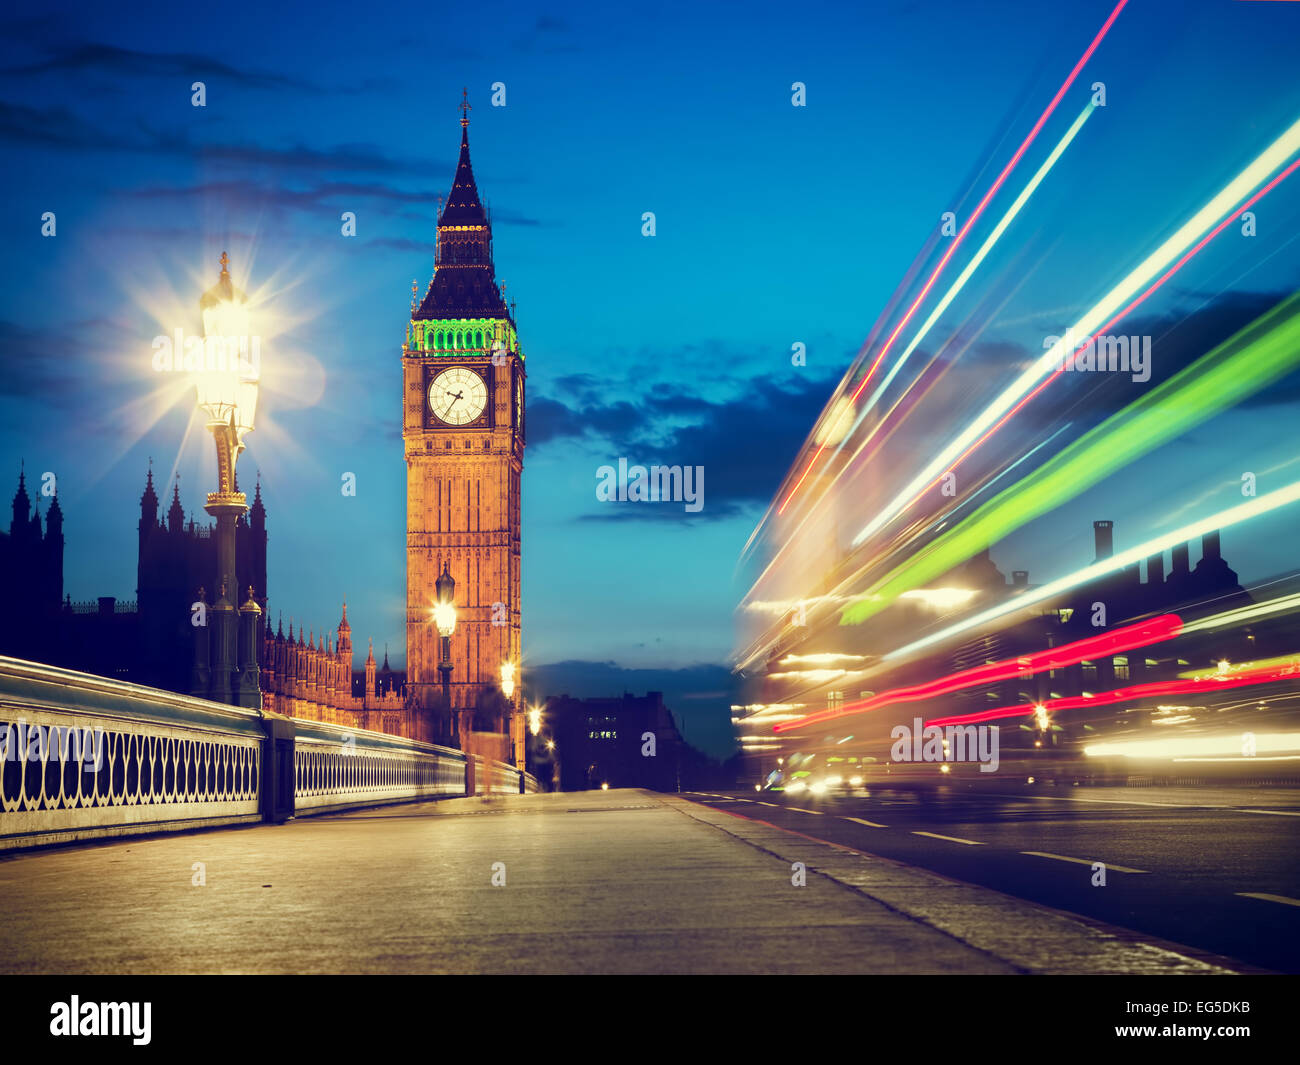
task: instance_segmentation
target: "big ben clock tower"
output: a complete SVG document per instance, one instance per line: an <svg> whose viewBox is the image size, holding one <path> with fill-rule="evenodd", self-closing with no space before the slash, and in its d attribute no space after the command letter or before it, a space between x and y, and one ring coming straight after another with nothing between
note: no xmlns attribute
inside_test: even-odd
<svg viewBox="0 0 1300 1065"><path fill-rule="evenodd" d="M407 703L426 731L420 738L459 745L468 752L524 765L524 715L517 711L519 696L503 678L503 669L517 672L520 660L521 475L524 446L524 357L510 309L495 279L490 220L480 200L470 164L467 99L462 102L462 141L453 186L438 221L434 276L409 325L403 350L403 434L407 476ZM453 580L456 621L446 661L433 616L438 580L445 569ZM444 675L439 671L449 663L449 709L444 698Z"/></svg>

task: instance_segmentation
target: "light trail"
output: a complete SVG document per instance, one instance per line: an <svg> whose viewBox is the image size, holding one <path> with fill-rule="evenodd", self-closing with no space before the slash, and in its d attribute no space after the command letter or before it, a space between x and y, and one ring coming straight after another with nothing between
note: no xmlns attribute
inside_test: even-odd
<svg viewBox="0 0 1300 1065"><path fill-rule="evenodd" d="M1017 150L990 187L960 230L926 282L921 291L888 338L852 395L850 402L855 402L887 354L891 346L910 319L968 233L1036 137L1071 85L1098 47L1127 3L1127 0L1120 0ZM827 446L823 444L817 450L794 486L778 509L778 515L784 511Z"/></svg>
<svg viewBox="0 0 1300 1065"><path fill-rule="evenodd" d="M1114 705L1143 699L1187 694L1204 695L1240 687L1300 679L1300 659L1292 658L1286 665L1265 667L1233 674L1222 674L1190 680L1161 681L1129 686L1095 694L1046 700L1042 703L1008 706L970 714L936 718L926 722L927 726L942 727L950 725L973 724L1035 714L1042 706L1049 714L1060 711Z"/></svg>
<svg viewBox="0 0 1300 1065"><path fill-rule="evenodd" d="M1300 365L1300 297L1299 293L1288 298L1205 355L1075 441L1036 470L1003 491L843 608L842 624L858 624L885 609L902 594L947 571L982 549L1075 496L1156 448L1267 386Z"/></svg>
<svg viewBox="0 0 1300 1065"><path fill-rule="evenodd" d="M939 302L862 408L845 439L853 435L905 363L949 306L1049 172L1064 153L1093 112L1096 106L1091 99L1000 220L968 264ZM861 446L866 446L879 430L883 420ZM856 452L849 464L858 457Z"/></svg>
<svg viewBox="0 0 1300 1065"><path fill-rule="evenodd" d="M1255 620L1273 614L1300 608L1300 594L1295 594L1236 609L1188 624L1184 629L1184 633L1191 633L1229 626L1235 626L1250 620Z"/></svg>
<svg viewBox="0 0 1300 1065"><path fill-rule="evenodd" d="M1248 209L1297 169L1300 168L1300 159L1290 165L1260 189L1245 202L1224 217L1216 227L1212 230L1144 292L1126 306L1099 329L1097 333L1103 333L1124 316L1139 305L1211 240L1236 219L1241 211ZM1020 401L956 460L950 468L954 468L1035 397L1062 371L1058 370L1050 375ZM910 500L902 509L910 508L923 494L942 479L943 474L940 474ZM871 566L862 566L853 576L840 583L834 591L840 593L848 583ZM1048 352L1039 363L1050 360L1052 352ZM1300 123L1296 123L1287 133L1294 132ZM776 561L775 557L768 565L767 569L771 569ZM842 469L836 476L835 481L844 473ZM861 450L861 446L854 456L855 460ZM1026 373L1034 373L1033 368ZM1208 205L1200 213L1208 209ZM855 538L854 545L859 542ZM865 535L860 533L859 538Z"/></svg>
<svg viewBox="0 0 1300 1065"><path fill-rule="evenodd" d="M1006 616L1142 561L1151 555L1210 532L1227 528L1300 500L1300 480L1278 489L1185 525L1041 586L1026 590L1012 599L882 656L881 662L897 662L970 629L989 624Z"/></svg>
<svg viewBox="0 0 1300 1065"><path fill-rule="evenodd" d="M1145 291L1096 331L1096 335L1105 335L1110 328L1143 302L1158 289L1191 258L1235 220L1277 185L1300 167L1298 159L1248 200L1238 206L1231 212L1203 239ZM1034 389L998 422L964 452L956 458L945 473L955 469L1018 412L1044 390L1063 370L1058 369ZM945 475L941 474L901 509L907 510Z"/></svg>
<svg viewBox="0 0 1300 1065"><path fill-rule="evenodd" d="M1057 647L964 670L930 682L894 689L869 698L779 724L772 729L778 733L847 716L865 713L883 706L920 701L975 686L1065 667L1092 658L1116 654L1176 638L1183 630L1182 618L1168 614Z"/></svg>
<svg viewBox="0 0 1300 1065"><path fill-rule="evenodd" d="M979 416L858 533L852 542L855 547L913 503L951 468L959 454L963 459L973 443L977 446L1039 392L1066 357L1069 337L1089 338L1104 332L1116 319L1114 312L1128 313L1201 249L1222 227L1205 234L1222 219L1225 224L1243 208L1236 206L1300 148L1300 121L1296 122L1192 217L1098 302ZM1163 270L1164 275L1136 300L1132 298ZM1293 167L1277 178L1281 180Z"/></svg>

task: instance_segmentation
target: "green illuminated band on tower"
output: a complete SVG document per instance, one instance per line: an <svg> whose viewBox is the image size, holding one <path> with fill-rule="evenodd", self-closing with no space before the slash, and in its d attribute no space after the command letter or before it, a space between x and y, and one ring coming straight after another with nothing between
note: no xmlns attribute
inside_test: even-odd
<svg viewBox="0 0 1300 1065"><path fill-rule="evenodd" d="M492 318L446 319L416 320L409 323L404 354L418 356L448 357L474 352L492 352L498 343L506 354L517 354L522 360L524 356L514 325L508 319Z"/></svg>

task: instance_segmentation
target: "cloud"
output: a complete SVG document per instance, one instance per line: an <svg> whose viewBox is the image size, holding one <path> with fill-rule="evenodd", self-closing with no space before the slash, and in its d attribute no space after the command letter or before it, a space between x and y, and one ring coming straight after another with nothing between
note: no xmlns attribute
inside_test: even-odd
<svg viewBox="0 0 1300 1065"><path fill-rule="evenodd" d="M730 397L713 398L663 383L647 385L640 398L604 401L609 387L584 374L559 379L548 393L529 400L528 439L530 450L563 442L602 445L598 465L625 456L630 463L703 466L705 473L705 507L699 512L684 514L679 506L618 506L581 517L582 521L720 520L748 512L771 499L829 397L832 383L792 368L780 377L768 373L747 382Z"/></svg>
<svg viewBox="0 0 1300 1065"><path fill-rule="evenodd" d="M274 90L291 89L320 93L328 90L312 82L273 71L240 68L210 56L187 52L146 52L98 42L71 42L45 46L49 54L41 59L21 65L0 69L0 77L28 78L44 74L73 75L87 73L109 74L118 77L140 77L177 78L193 81L223 80L249 88ZM346 94L394 88L397 83L387 78L369 78L354 87L332 87L329 91Z"/></svg>
<svg viewBox="0 0 1300 1065"><path fill-rule="evenodd" d="M299 143L277 149L249 143L196 143L186 134L145 130L119 134L83 119L65 108L40 108L0 100L0 142L81 153L89 151L112 151L190 159L232 166L260 166L287 171L426 174L431 169L452 173L453 164L410 157L393 157L367 145L340 145L319 150ZM501 220L506 224L536 225L537 221L504 211ZM416 195L391 190L393 198Z"/></svg>

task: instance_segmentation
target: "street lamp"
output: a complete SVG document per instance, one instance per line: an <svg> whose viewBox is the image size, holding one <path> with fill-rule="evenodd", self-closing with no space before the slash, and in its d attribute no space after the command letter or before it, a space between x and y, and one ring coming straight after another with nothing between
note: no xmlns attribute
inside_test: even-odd
<svg viewBox="0 0 1300 1065"><path fill-rule="evenodd" d="M501 665L500 669L501 689L507 700L511 699L514 693L515 687L515 679L514 675L515 669L513 663L506 662Z"/></svg>
<svg viewBox="0 0 1300 1065"><path fill-rule="evenodd" d="M239 590L235 570L235 523L247 510L246 496L236 489L235 468L239 454L245 449L244 438L254 427L260 372L258 342L250 336L246 296L231 283L228 255L223 251L219 281L200 298L204 338L202 357L196 375L197 405L205 415L207 428L212 432L217 454L218 490L207 494L205 510L216 519L217 601L214 606L213 638L216 644L210 694L214 700L254 708L261 705L257 655L256 622L261 612L250 585L248 599L239 610L238 629L245 630L236 649L237 628L234 602L238 601ZM239 672L237 691L232 693L232 673Z"/></svg>
<svg viewBox="0 0 1300 1065"><path fill-rule="evenodd" d="M455 582L449 572L449 563L444 563L444 570L435 583L437 602L433 609L434 621L441 640L441 652L438 667L441 674L444 698L452 721L453 737L459 742L457 718L451 707L450 686L450 677L452 670L450 639L455 630L457 617L454 602Z"/></svg>

